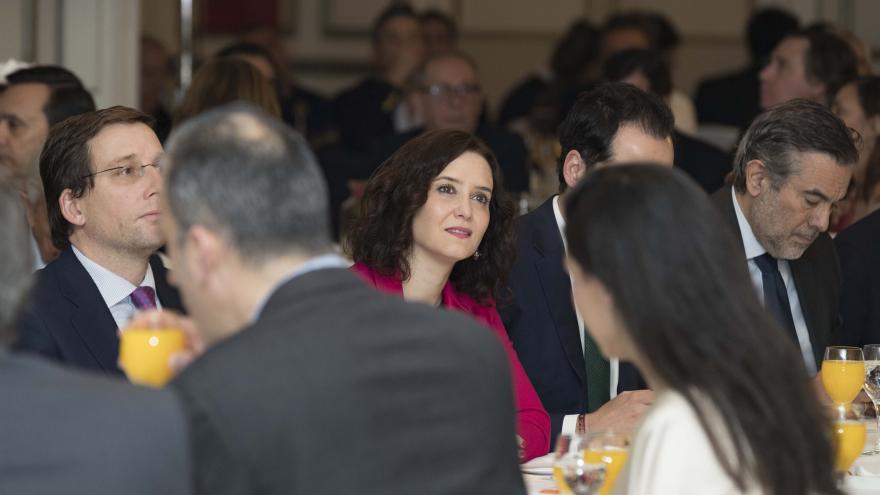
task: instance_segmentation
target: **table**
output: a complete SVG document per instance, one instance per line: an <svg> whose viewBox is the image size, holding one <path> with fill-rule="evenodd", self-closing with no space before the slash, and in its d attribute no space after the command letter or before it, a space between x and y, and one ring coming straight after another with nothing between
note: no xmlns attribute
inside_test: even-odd
<svg viewBox="0 0 880 495"><path fill-rule="evenodd" d="M857 476L847 476L844 486L844 491L849 495L880 495L880 454L876 455L861 456L855 461L852 472L864 474ZM550 475L542 475L523 472L524 481L529 495L551 495L560 493ZM552 466L552 453L545 456L535 459L523 465L523 470ZM878 435L876 422L873 418L866 421L867 429L867 445L874 445Z"/></svg>

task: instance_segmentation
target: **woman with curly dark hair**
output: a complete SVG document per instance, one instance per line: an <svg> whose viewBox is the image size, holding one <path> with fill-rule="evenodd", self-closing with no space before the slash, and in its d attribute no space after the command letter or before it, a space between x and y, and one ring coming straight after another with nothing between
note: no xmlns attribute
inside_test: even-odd
<svg viewBox="0 0 880 495"><path fill-rule="evenodd" d="M348 239L348 251L355 263L353 270L379 290L400 295L408 300L465 312L482 322L497 334L506 348L511 365L517 408L517 434L523 461L545 454L549 448L550 420L518 359L495 307L495 299L502 287L515 255L514 207L503 191L498 163L489 148L476 137L461 131L441 130L426 133L408 142L381 166L368 182L361 203L361 213Z"/></svg>

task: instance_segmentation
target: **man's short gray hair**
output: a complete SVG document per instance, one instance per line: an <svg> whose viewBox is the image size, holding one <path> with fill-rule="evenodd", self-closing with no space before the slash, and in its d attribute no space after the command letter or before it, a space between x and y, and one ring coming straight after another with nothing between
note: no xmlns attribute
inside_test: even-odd
<svg viewBox="0 0 880 495"><path fill-rule="evenodd" d="M203 225L221 234L237 249L243 260L258 263L290 252L319 253L327 250L331 243L327 190L321 171L304 138L292 129L263 111L249 104L236 103L223 106L190 119L171 135L167 147L166 193L169 205L181 233L185 233L195 224Z"/></svg>
<svg viewBox="0 0 880 495"><path fill-rule="evenodd" d="M798 173L800 168L793 153L815 152L829 155L838 165L846 167L853 166L857 161L858 155L853 132L832 112L820 104L802 99L797 99L773 107L757 117L743 136L738 147L731 176L732 183L737 192L746 192L746 166L750 160L759 160L765 165L774 188L779 189L790 176Z"/></svg>

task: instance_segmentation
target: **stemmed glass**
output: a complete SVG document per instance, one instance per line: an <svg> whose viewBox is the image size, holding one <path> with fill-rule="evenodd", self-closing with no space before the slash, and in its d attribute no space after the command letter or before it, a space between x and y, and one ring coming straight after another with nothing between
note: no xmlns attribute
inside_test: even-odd
<svg viewBox="0 0 880 495"><path fill-rule="evenodd" d="M602 463L588 463L585 456L586 438L581 434L559 434L554 453L553 478L561 492L566 495L593 495L597 493L605 479L606 466Z"/></svg>
<svg viewBox="0 0 880 495"><path fill-rule="evenodd" d="M591 433L587 434L585 460L589 462L600 462L606 465L605 481L597 495L608 495L612 492L615 481L628 457L630 442L629 434L610 430Z"/></svg>
<svg viewBox="0 0 880 495"><path fill-rule="evenodd" d="M865 371L864 390L874 406L878 429L878 437L870 451L863 452L867 455L872 455L880 453L880 408L877 407L880 402L880 344L870 344L863 346L863 351L865 366Z"/></svg>
<svg viewBox="0 0 880 495"><path fill-rule="evenodd" d="M845 420L847 410L849 405L857 396L865 381L865 364L862 349L855 347L845 347L833 346L826 348L821 369L821 376L824 387L832 400L836 404L838 411L838 419Z"/></svg>

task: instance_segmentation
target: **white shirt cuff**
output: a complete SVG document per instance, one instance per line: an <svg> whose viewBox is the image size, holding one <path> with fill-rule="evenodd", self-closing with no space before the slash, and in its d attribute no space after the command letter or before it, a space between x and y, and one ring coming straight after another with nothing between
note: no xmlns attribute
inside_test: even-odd
<svg viewBox="0 0 880 495"><path fill-rule="evenodd" d="M570 435L575 433L577 420L578 415L565 415L563 421L560 434L568 434Z"/></svg>

